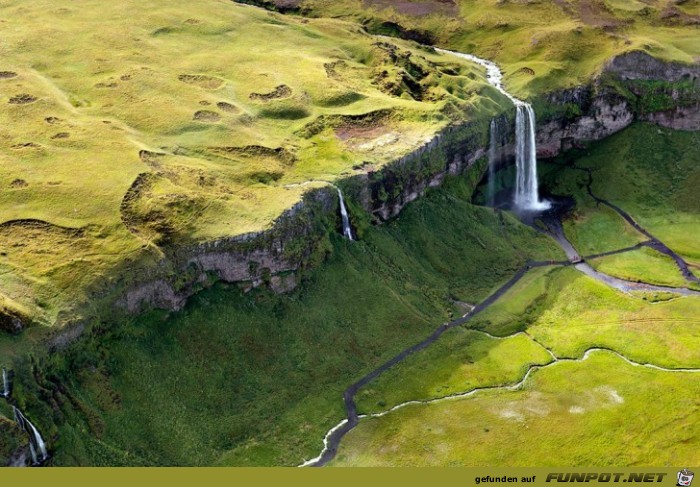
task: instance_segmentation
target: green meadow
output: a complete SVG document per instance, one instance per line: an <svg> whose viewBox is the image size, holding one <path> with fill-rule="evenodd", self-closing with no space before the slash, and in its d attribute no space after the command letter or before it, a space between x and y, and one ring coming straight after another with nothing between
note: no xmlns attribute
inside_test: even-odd
<svg viewBox="0 0 700 487"><path fill-rule="evenodd" d="M563 362L533 373L522 389L515 391L494 391L480 393L473 397L405 407L380 418L363 419L358 427L348 434L332 466L561 466L663 466L676 463L695 464L700 460L697 445L699 426L694 418L699 413L695 398L700 391L700 382L693 373L670 373L631 365L608 352L596 352L583 362Z"/></svg>
<svg viewBox="0 0 700 487"><path fill-rule="evenodd" d="M680 273L675 261L671 258L653 249L645 247L635 251L591 260L590 264L597 270L626 280L647 282L664 286L679 287L687 287L693 289L699 289L698 284L687 281Z"/></svg>
<svg viewBox="0 0 700 487"><path fill-rule="evenodd" d="M590 168L593 172L592 190L595 195L616 204L629 214L644 228L691 264L699 264L700 258L696 236L700 234L700 203L696 191L700 170L697 161L700 157L700 133L668 130L651 124L637 123L586 150L575 152L564 156L554 164L546 165L543 176L546 183L554 194L573 195L576 199L577 207L564 225L567 236L582 255L607 251L634 245L647 238L636 231L610 208L598 204L585 193L586 173L573 167ZM656 262L637 268L635 272L641 280L653 279L653 272L665 273L668 281L670 272L669 262L652 252L646 250L638 252L639 258L619 256L609 262L621 259Z"/></svg>
<svg viewBox="0 0 700 487"><path fill-rule="evenodd" d="M544 365L551 362L552 358L546 350L525 335L517 335L503 339L496 339L475 331L459 327L450 330L424 352L412 356L378 378L358 393L356 401L359 413L382 412L405 401L421 401L458 394L482 387L513 384L519 381L531 365Z"/></svg>

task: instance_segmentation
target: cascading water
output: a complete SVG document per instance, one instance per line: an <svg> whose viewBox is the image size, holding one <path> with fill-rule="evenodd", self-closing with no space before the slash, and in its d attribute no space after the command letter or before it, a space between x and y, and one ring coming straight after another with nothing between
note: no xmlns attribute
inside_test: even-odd
<svg viewBox="0 0 700 487"><path fill-rule="evenodd" d="M3 368L2 371L2 378L3 384L2 397L7 398L11 397L10 396L10 383L8 375L5 368Z"/></svg>
<svg viewBox="0 0 700 487"><path fill-rule="evenodd" d="M515 97L505 90L502 83L503 76L498 66L492 62L473 55L455 52L436 48L436 51L456 56L468 60L486 68L487 74L487 81L500 92L513 102L516 108L516 189L514 201L516 207L521 210L528 211L540 211L549 208L550 204L546 201L540 200L538 192L535 129L535 115L531 105Z"/></svg>
<svg viewBox="0 0 700 487"><path fill-rule="evenodd" d="M338 193L340 210L341 214L343 230L343 235L349 240L354 240L351 227L349 221L349 219L342 192L340 188L336 188Z"/></svg>
<svg viewBox="0 0 700 487"><path fill-rule="evenodd" d="M23 414L17 407L13 406L13 411L16 423L29 435L29 445L33 463L37 465L48 459L48 454L45 443L37 429Z"/></svg>
<svg viewBox="0 0 700 487"><path fill-rule="evenodd" d="M537 211L547 209L551 206L548 202L539 200L535 134L535 112L529 104L521 102L516 105L516 168L517 176L514 203L520 209Z"/></svg>
<svg viewBox="0 0 700 487"><path fill-rule="evenodd" d="M500 141L498 131L498 127L496 119L492 119L490 125L489 159L488 193L487 198L488 205L492 207L495 206L495 195L496 187L495 183L496 171L496 165L498 161L498 152Z"/></svg>

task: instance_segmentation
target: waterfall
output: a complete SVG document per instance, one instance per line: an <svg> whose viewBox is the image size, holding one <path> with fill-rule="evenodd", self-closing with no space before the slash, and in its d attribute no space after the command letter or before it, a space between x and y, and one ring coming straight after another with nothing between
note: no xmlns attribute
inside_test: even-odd
<svg viewBox="0 0 700 487"><path fill-rule="evenodd" d="M345 205L343 197L342 192L340 188L336 188L338 193L340 210L341 214L343 230L343 235L349 240L354 240L351 227L349 221L347 210Z"/></svg>
<svg viewBox="0 0 700 487"><path fill-rule="evenodd" d="M436 48L436 51L456 56L478 64L486 69L488 82L509 99L516 106L516 189L514 201L516 207L521 210L532 211L545 210L551 206L548 202L540 200L538 192L535 129L535 115L531 105L515 97L504 89L502 82L503 75L498 66L493 62L468 54L460 53Z"/></svg>
<svg viewBox="0 0 700 487"><path fill-rule="evenodd" d="M15 420L20 427L26 432L29 437L29 443L33 464L39 464L48 459L48 455L45 442L36 428L23 414L17 407L13 406L13 411Z"/></svg>
<svg viewBox="0 0 700 487"><path fill-rule="evenodd" d="M537 168L535 133L535 116L534 111L530 105L520 101L516 106L516 167L517 177L514 202L517 208L525 210L544 210L550 207L548 202L539 200L538 191Z"/></svg>
<svg viewBox="0 0 700 487"><path fill-rule="evenodd" d="M8 375L5 368L2 369L2 374L3 388L2 397L7 398L11 397L10 396L10 383Z"/></svg>
<svg viewBox="0 0 700 487"><path fill-rule="evenodd" d="M498 135L498 128L495 117L490 123L489 160L488 159L489 169L487 202L488 206L495 207L495 185L496 167L498 156L498 150L500 142Z"/></svg>

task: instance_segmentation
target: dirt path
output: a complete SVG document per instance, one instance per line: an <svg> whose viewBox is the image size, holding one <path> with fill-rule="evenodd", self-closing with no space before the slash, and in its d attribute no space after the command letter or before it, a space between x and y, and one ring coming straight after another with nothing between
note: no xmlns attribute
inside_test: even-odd
<svg viewBox="0 0 700 487"><path fill-rule="evenodd" d="M539 220L546 226L546 231L536 225L530 224L532 228L548 235L554 239L565 252L570 262L577 270L618 290L625 292L639 291L646 292L669 292L687 296L700 296L700 291L686 288L657 285L643 282L624 280L598 271L588 264L578 253L566 236L558 213L555 209L540 216ZM618 254L635 250L642 246L652 246L648 241L630 247L595 255L587 258Z"/></svg>
<svg viewBox="0 0 700 487"><path fill-rule="evenodd" d="M510 289L532 268L539 267L569 265L569 261L529 261L514 276L494 293L476 306L468 313L456 320L441 325L430 335L422 341L404 350L363 377L346 389L343 396L347 417L330 430L323 439L324 447L320 455L303 463L301 466L322 466L334 458L341 439L358 424L360 417L357 412L354 397L359 390L384 372L405 359L412 354L424 349L436 341L445 331L468 322L472 317L489 307Z"/></svg>

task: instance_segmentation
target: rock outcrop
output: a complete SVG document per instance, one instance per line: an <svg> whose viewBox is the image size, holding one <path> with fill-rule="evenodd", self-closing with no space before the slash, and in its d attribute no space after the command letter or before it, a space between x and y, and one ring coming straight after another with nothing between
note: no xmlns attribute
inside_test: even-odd
<svg viewBox="0 0 700 487"><path fill-rule="evenodd" d="M606 72L615 74L624 80L662 80L668 82L676 82L685 79L696 81L700 78L700 64L684 64L676 62L666 62L658 59L643 51L632 51L615 57L608 62L605 68Z"/></svg>
<svg viewBox="0 0 700 487"><path fill-rule="evenodd" d="M539 157L552 157L580 143L600 140L627 127L635 120L650 121L668 128L679 130L700 130L700 64L688 65L660 61L641 51L635 51L615 57L607 64L601 74L588 85L550 93L538 98L535 102L538 119L537 135L538 153Z"/></svg>

